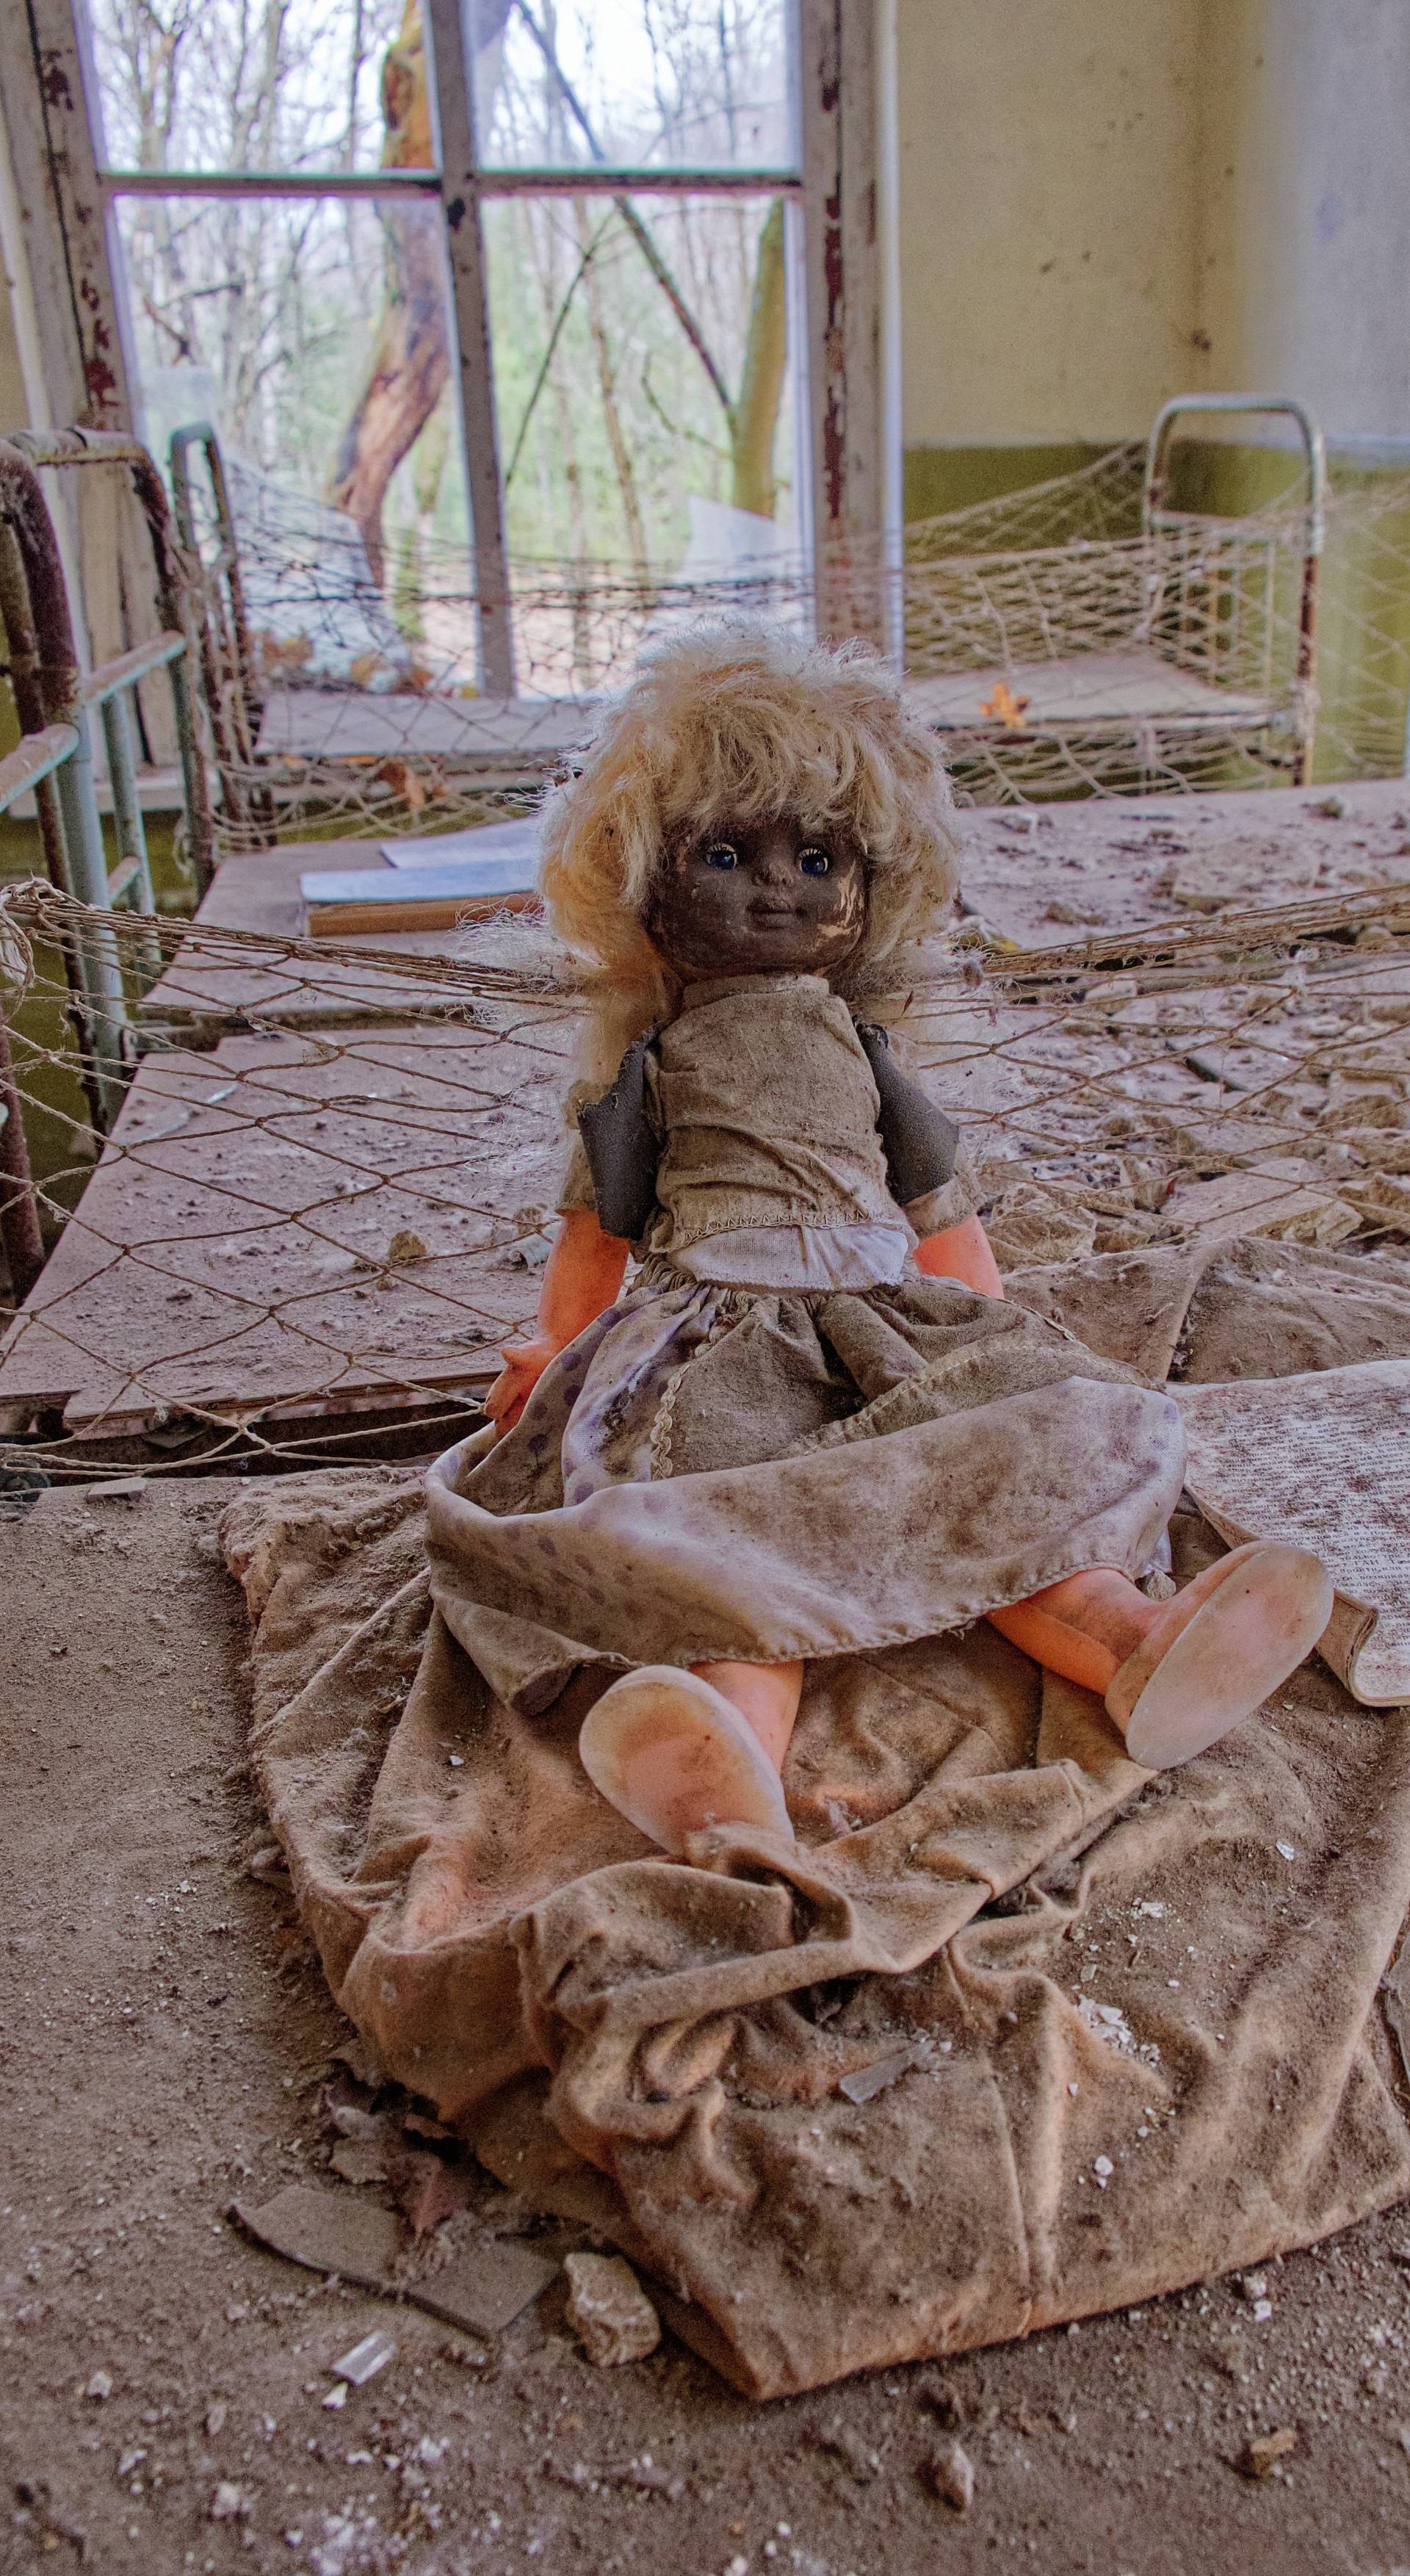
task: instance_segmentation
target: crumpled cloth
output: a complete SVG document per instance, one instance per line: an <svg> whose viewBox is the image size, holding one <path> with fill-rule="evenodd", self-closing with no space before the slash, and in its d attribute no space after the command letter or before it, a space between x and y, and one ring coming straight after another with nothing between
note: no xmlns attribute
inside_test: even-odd
<svg viewBox="0 0 1410 2576"><path fill-rule="evenodd" d="M1236 1736L1181 1772L1152 1778L1129 1762L1095 1698L1047 1678L984 1623L814 1660L785 1779L800 1846L718 1831L697 1838L688 1865L663 1859L595 1795L576 1760L576 1732L607 1671L590 1660L539 1710L494 1691L432 1603L420 1482L402 1471L344 1470L252 1483L225 1517L225 1546L254 1620L254 1765L334 1994L389 2066L527 2199L598 2227L649 2275L676 2330L754 2396L802 2389L852 2371L992 2341L1164 2291L1309 2241L1410 2192L1406 2079L1376 2001L1410 1901L1410 1733L1404 1712L1360 1711L1314 1659ZM1194 1378L1206 1349L1267 1376L1309 1367L1309 1313L1337 1364L1410 1347L1410 1270L1246 1243L1209 1258L1115 1255L1007 1283L1060 1323L1080 1320L1121 1370L1157 1346ZM1219 1551L1203 1522L1181 1511L1172 1525L1178 1577ZM838 2087L871 2066L886 2080L860 2104Z"/></svg>
<svg viewBox="0 0 1410 2576"><path fill-rule="evenodd" d="M877 1650L943 1634L1086 1566L1113 1563L1134 1574L1147 1564L1181 1492L1186 1444L1172 1400L1021 1308L924 1277L856 1292L744 1294L684 1278L657 1261L634 1291L582 1333L539 1379L519 1424L484 1456L479 1438L445 1454L427 1480L432 1595L450 1630L499 1697L521 1711L541 1710L581 1667L732 1659L765 1663Z"/></svg>

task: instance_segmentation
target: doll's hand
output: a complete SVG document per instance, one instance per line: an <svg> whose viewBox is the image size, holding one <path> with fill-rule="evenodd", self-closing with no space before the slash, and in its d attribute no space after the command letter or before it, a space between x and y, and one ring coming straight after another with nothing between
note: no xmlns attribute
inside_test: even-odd
<svg viewBox="0 0 1410 2576"><path fill-rule="evenodd" d="M516 1424L539 1378L564 1345L541 1333L526 1341L507 1342L503 1347L504 1366L485 1399L485 1409L502 1435Z"/></svg>

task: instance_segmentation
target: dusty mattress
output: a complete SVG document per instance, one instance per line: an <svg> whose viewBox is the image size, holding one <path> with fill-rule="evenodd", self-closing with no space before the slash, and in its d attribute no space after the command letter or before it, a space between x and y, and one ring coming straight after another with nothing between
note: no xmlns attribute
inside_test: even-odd
<svg viewBox="0 0 1410 2576"><path fill-rule="evenodd" d="M1359 1709L1315 1657L1245 1730L1181 1773L1152 1778L1127 1760L1096 1699L1046 1677L988 1627L813 1663L785 1780L799 1848L718 1832L698 1838L689 1865L664 1860L593 1793L575 1757L578 1726L606 1675L586 1669L538 1716L498 1700L432 1606L420 1480L402 1471L351 1469L252 1484L225 1516L225 1546L252 1618L257 1772L333 1992L397 2077L462 2132L491 2171L541 2207L588 2220L649 2274L677 2331L754 2396L798 2390L856 2370L1024 2334L1305 2244L1410 2191L1410 2087L1376 1995L1410 1906L1410 1712ZM1008 1291L1148 1381L1282 1375L1410 1351L1410 1268L1252 1241L1206 1254L1118 1254L1010 1279ZM1221 1544L1191 1510L1172 1525L1177 1577L1194 1572Z"/></svg>

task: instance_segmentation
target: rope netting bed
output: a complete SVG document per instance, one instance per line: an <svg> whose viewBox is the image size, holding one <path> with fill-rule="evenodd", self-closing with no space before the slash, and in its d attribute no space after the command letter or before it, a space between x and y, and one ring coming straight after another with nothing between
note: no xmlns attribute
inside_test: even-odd
<svg viewBox="0 0 1410 2576"><path fill-rule="evenodd" d="M943 735L962 802L979 803L1293 782L1315 721L1318 776L1385 774L1401 767L1410 658L1410 474L1381 473L1328 495L1316 689L1300 672L1309 486L1295 471L1275 500L1237 516L1163 508L1149 525L1142 511L1144 448L1130 441L1073 474L905 526L900 551L855 549L820 577L856 607L858 630L890 635L919 703ZM346 835L435 831L528 808L583 738L599 699L621 685L648 642L699 616L740 611L807 625L816 612L815 568L796 552L771 551L717 572L590 560L517 562L509 573L516 695L488 698L477 690L480 610L463 548L427 534L380 587L350 521L313 502L230 478L248 658L242 675L228 596L229 557L194 486L192 510L207 569L197 575L223 783L222 841L227 852L318 826Z"/></svg>
<svg viewBox="0 0 1410 2576"><path fill-rule="evenodd" d="M57 1246L0 1348L0 1465L13 1477L80 1475L124 1459L150 1473L221 1462L273 1466L435 1450L478 1408L504 1338L532 1315L549 1242L576 1028L572 970L531 915L467 928L460 953L427 957L92 912L34 881L0 898L0 979L27 1126L49 1148L40 1212ZM1002 1268L1256 1233L1367 1255L1410 1240L1410 883L1005 954L964 928L912 954L900 1018L909 1058L961 1122ZM118 1116L100 1136L75 1075L70 1018L98 1051L136 1063ZM124 1025L94 1019L95 955L120 968Z"/></svg>

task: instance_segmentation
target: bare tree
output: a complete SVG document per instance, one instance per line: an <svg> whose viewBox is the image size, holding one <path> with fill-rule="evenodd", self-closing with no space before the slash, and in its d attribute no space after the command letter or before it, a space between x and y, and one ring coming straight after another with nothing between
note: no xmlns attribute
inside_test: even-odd
<svg viewBox="0 0 1410 2576"><path fill-rule="evenodd" d="M365 384L346 428L327 487L328 501L350 513L359 526L375 576L381 578L383 559L382 512L392 478L428 423L449 377L449 357L440 217L428 206L389 206L381 212L385 238L385 300ZM426 168L433 160L427 63L419 0L406 0L400 33L384 59L381 90L384 131L382 168ZM477 44L493 43L502 30L510 0L482 0L476 30Z"/></svg>

